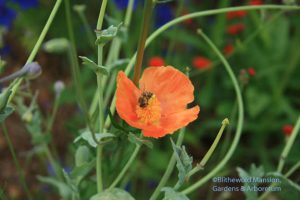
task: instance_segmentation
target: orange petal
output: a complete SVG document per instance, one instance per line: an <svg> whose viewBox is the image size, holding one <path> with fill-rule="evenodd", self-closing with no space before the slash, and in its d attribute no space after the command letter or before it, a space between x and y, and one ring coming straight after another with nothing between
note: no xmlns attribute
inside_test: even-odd
<svg viewBox="0 0 300 200"><path fill-rule="evenodd" d="M120 117L132 126L137 127L138 121L138 119L135 111L139 96L141 95L141 93L131 80L127 78L124 72L120 71L118 74L117 79L116 100L116 109Z"/></svg>
<svg viewBox="0 0 300 200"><path fill-rule="evenodd" d="M161 122L160 127L144 127L143 131L143 135L146 137L150 137L157 138L162 137L168 134L171 134L177 130L188 125L191 122L197 119L198 118L198 114L200 110L199 106L196 106L190 109L186 109L180 112L162 118Z"/></svg>
<svg viewBox="0 0 300 200"><path fill-rule="evenodd" d="M165 67L149 67L145 69L139 83L140 85L140 89L154 93L157 97L161 103L162 109L162 113L165 115L176 113L186 107L186 105L194 100L194 96L193 94L194 88L191 82L187 76L178 70L171 66L167 66Z"/></svg>
<svg viewBox="0 0 300 200"><path fill-rule="evenodd" d="M171 114L172 115L167 115L161 119L161 126L168 130L169 133L171 133L181 128L186 126L191 122L197 119L200 111L200 107L199 106L195 106L195 107L188 109L183 110L177 113Z"/></svg>

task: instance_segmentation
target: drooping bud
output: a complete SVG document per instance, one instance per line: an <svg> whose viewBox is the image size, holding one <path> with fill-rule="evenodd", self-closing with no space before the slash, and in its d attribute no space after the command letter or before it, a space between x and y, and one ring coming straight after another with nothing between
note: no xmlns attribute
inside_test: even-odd
<svg viewBox="0 0 300 200"><path fill-rule="evenodd" d="M26 64L23 68L25 72L24 77L30 79L34 79L39 76L42 72L41 66L36 62L34 62Z"/></svg>

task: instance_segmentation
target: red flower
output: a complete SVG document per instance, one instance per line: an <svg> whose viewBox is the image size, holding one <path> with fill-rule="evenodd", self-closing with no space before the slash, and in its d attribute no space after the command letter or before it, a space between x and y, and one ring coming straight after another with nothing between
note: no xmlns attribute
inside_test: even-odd
<svg viewBox="0 0 300 200"><path fill-rule="evenodd" d="M242 10L238 10L240 11L232 11L227 13L226 16L227 19L230 20L234 18L241 18L246 16L247 14L247 12Z"/></svg>
<svg viewBox="0 0 300 200"><path fill-rule="evenodd" d="M234 24L229 26L227 29L227 33L231 35L236 35L244 31L245 27L244 24L240 23L236 24Z"/></svg>
<svg viewBox="0 0 300 200"><path fill-rule="evenodd" d="M249 69L247 70L249 75L251 76L255 76L256 72L254 68L250 67L251 68L247 68Z"/></svg>
<svg viewBox="0 0 300 200"><path fill-rule="evenodd" d="M157 67L164 66L165 64L164 59L158 56L154 56L156 57L153 57L149 60L148 65L148 66Z"/></svg>
<svg viewBox="0 0 300 200"><path fill-rule="evenodd" d="M293 126L289 124L287 124L282 127L282 131L286 136L290 136L293 130Z"/></svg>
<svg viewBox="0 0 300 200"><path fill-rule="evenodd" d="M208 68L211 64L212 63L211 60L208 59L204 57L198 56L194 58L192 62L193 66L198 69L203 69Z"/></svg>
<svg viewBox="0 0 300 200"><path fill-rule="evenodd" d="M250 0L249 4L252 5L262 5L263 4L262 0Z"/></svg>
<svg viewBox="0 0 300 200"><path fill-rule="evenodd" d="M223 51L225 55L230 55L234 50L234 46L232 44L228 44L224 47Z"/></svg>

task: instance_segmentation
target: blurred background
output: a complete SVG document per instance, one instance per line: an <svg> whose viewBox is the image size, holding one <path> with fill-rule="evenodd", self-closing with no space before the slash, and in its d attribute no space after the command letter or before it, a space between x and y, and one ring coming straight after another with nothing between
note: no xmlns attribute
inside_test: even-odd
<svg viewBox="0 0 300 200"><path fill-rule="evenodd" d="M239 80L242 90L245 107L245 119L242 138L234 155L227 166L222 170L221 175L238 177L237 166L249 171L251 163L263 167L265 172L275 171L282 150L299 114L300 102L300 18L299 11L264 10L265 11L240 11L189 19L169 29L150 44L146 51L143 66L172 65L184 72L188 66L190 77L195 87L195 104L200 105L201 111L198 119L190 125L186 131L184 144L196 163L203 157L213 141L224 118L230 118L230 124L214 154L204 170L199 173L200 177L206 174L223 158L231 143L235 132L237 113L237 104L232 84L224 68L215 54L196 32L199 27L205 32L225 55ZM57 116L48 142L55 152L56 158L66 171L71 170L74 163L74 153L78 144L72 142L84 125L83 117L76 103L69 62L65 51L53 51L44 44L35 59L42 67L42 75L30 82L30 90L37 93L38 110L29 120L23 116L33 99L25 94L18 94L15 102L16 112L7 119L6 124L19 160L26 175L26 180L35 199L60 199L56 189L38 181L37 175L49 176L53 175L53 170L48 162L37 156L40 152L37 147L39 142L29 131L44 126L53 108L55 100L55 93L53 86L56 81L61 80L67 85L60 98ZM19 70L27 60L56 1L38 0L0 0L0 78ZM138 199L144 199L154 190L166 167L172 151L168 136L159 140L153 140L153 149L144 148L121 185ZM156 5L152 18L150 34L172 19L194 12L233 6L250 5L275 4L281 5L288 2L265 0L175 0ZM101 1L85 1L73 0L72 5L72 16L78 55L96 58L97 52L93 37ZM8 146L1 131L0 138L0 187L9 199L25 199ZM122 44L119 59L130 59L136 50L141 23L143 1L135 0L131 24L120 37ZM106 181L110 182L125 163L134 146L123 140L127 136L121 136L119 140L106 149L109 161L104 167ZM118 24L124 20L127 4L127 0L112 0L108 4L104 27ZM45 42L59 38L68 38L63 3L46 37ZM190 199L244 199L244 195L238 192L232 193L212 192L209 183L192 194ZM84 98L91 103L96 87L96 79L91 70L81 67L81 77L84 90ZM286 162L287 168L299 161L300 150L298 137ZM88 199L95 189L96 185L91 186L90 181L84 181L81 186L83 199ZM300 183L300 173L296 171L291 178L296 183ZM178 172L174 172L171 182L176 182ZM289 199L279 194L273 199ZM0 88L6 87L8 82L0 83ZM105 48L105 55L108 54L109 44ZM119 156L113 154L123 148ZM127 64L124 64L117 69L123 70ZM111 97L106 100L109 106ZM115 87L113 80L110 84ZM191 182L198 180L194 177Z"/></svg>

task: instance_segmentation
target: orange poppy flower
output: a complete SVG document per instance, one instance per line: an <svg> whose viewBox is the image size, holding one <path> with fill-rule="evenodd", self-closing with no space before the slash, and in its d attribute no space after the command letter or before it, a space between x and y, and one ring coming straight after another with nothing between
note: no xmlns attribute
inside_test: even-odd
<svg viewBox="0 0 300 200"><path fill-rule="evenodd" d="M170 66L163 67L148 67L144 72L139 82L139 88L137 88L131 80L126 77L125 73L121 71L118 74L117 80L116 101L116 108L120 117L130 125L137 128L142 129L143 135L147 137L159 138L171 133L187 125L196 119L200 110L199 105L189 109L186 108L187 104L194 100L194 96L193 94L194 88L190 80L182 72Z"/></svg>

